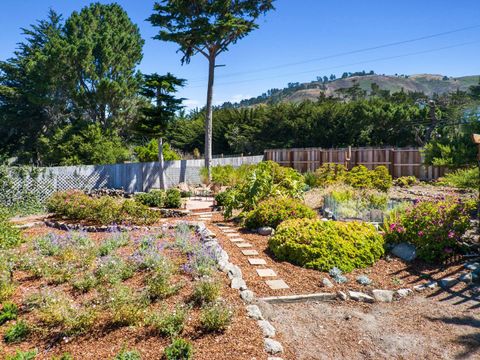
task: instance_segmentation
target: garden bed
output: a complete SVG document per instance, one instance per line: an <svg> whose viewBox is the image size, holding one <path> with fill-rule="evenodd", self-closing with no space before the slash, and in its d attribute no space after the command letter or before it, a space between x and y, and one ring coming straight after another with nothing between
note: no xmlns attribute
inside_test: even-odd
<svg viewBox="0 0 480 360"><path fill-rule="evenodd" d="M202 308L192 302L192 295L200 280L189 269L187 256L177 246L169 247L175 235L169 229L161 239L161 252L179 269L186 269L174 272L170 281L172 285L183 284L178 291L162 299L153 300L146 308L137 313L139 323L119 325L112 322L111 310L105 310L100 286L83 293L73 289L72 284L81 275L77 272L66 282L55 284L43 277L35 276L29 270L16 270L13 277L18 286L10 300L19 306L18 320L10 321L0 327L0 335L2 339L10 326L21 319L27 321L33 330L25 340L12 344L7 344L1 339L2 349L7 354L11 354L18 350L38 349L37 359L49 359L67 352L75 359L111 359L124 348L137 350L144 359L161 359L165 349L172 340L142 320L150 314L163 311L172 312L179 306L187 304L190 308L184 329L178 336L186 339L193 344L195 359L223 359L266 358L263 348L263 337L255 322L247 318L243 304L238 295L238 291L230 289L227 278L216 270L211 276L220 284L220 295L227 307L233 311L231 323L224 332L210 332L205 330L200 320ZM27 311L26 302L31 301L32 295L46 293L52 291L72 299L74 306L91 306L98 311L95 322L88 330L77 335L67 334L58 325L47 327L39 318L37 310ZM33 256L32 239L53 233L59 236L65 236L67 232L40 226L23 231L28 241L20 246L19 253L27 258ZM151 232L137 230L129 232L130 240L127 245L120 247L111 253L127 261L138 249L138 239L155 234ZM146 284L152 272L145 270L135 270L132 276L120 282L135 292L142 293L146 290ZM97 246L112 234L104 233L83 234Z"/></svg>
<svg viewBox="0 0 480 360"><path fill-rule="evenodd" d="M257 297L264 297L288 295L310 294L321 292L332 292L349 290L367 292L374 289L386 289L393 290L408 288L434 280L438 280L447 276L453 276L462 272L465 260L460 256L448 263L441 266L432 266L418 260L411 263L407 263L395 257L389 256L376 262L373 266L362 269L357 269L345 275L349 281L344 284L338 284L325 272L300 267L287 262L276 260L268 247L268 238L240 228L232 221L226 221L219 215L214 215L213 220L214 224L225 224L236 229L242 238L252 245L252 249L258 250L259 255L257 257L266 260L266 266L253 266L249 264L248 257L243 255L240 249L216 226L210 226L211 230L215 232L222 246L230 254L231 261L242 268L244 278L249 286L255 293ZM271 268L278 276L271 279L282 279L289 285L289 289L273 290L268 287L265 281L270 279L260 278L255 270L261 268ZM367 286L359 284L356 280L359 275L367 275L373 283ZM330 288L321 284L324 278L330 279L334 286ZM468 286L460 282L453 290L461 291Z"/></svg>

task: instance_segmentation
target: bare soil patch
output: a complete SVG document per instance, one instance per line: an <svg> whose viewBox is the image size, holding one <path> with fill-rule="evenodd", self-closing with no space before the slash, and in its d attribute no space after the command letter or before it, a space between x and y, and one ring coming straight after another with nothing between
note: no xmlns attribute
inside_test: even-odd
<svg viewBox="0 0 480 360"><path fill-rule="evenodd" d="M349 302L290 304L264 306L263 312L284 338L285 345L294 351L293 359L299 360L328 359L471 359L480 358L480 317L478 312L470 311L467 307L420 296L416 296L404 301L388 304L381 303L365 304Z"/></svg>

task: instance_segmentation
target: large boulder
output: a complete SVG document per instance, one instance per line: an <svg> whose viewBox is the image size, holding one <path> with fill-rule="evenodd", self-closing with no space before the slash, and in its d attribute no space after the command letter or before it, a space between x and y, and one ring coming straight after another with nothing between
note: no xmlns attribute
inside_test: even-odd
<svg viewBox="0 0 480 360"><path fill-rule="evenodd" d="M413 245L406 243L400 243L396 245L395 245L391 251L392 254L400 258L405 261L409 262L415 260L416 256L417 256L416 251L416 247Z"/></svg>

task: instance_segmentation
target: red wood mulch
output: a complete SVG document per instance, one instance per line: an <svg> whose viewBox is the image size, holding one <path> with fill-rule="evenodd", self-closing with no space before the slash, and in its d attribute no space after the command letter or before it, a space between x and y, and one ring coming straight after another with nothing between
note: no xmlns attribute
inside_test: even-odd
<svg viewBox="0 0 480 360"><path fill-rule="evenodd" d="M163 355L163 349L170 343L169 339L151 332L150 328L141 326L129 327L109 327L105 320L101 318L90 332L81 336L69 338L56 338L53 333L42 333L36 332L25 341L18 344L6 345L3 340L3 336L7 328L12 322L7 323L0 327L0 358L19 350L37 349L39 354L36 359L48 359L66 352L70 353L74 359L111 359L124 347L138 350L141 354L143 359L161 359ZM219 272L218 276L224 284L221 295L234 310L233 322L226 332L222 334L203 334L198 328L199 309L195 308L191 311L187 326L182 336L193 342L195 353L194 358L199 360L206 359L266 359L267 355L263 349L263 337L257 323L246 316L245 307L239 296L238 291L230 289L227 277ZM12 300L19 305L30 294L37 292L46 285L50 288L64 291L77 301L85 299L95 294L76 295L68 284L56 286L47 284L42 280L34 280L25 273L18 272L14 275L18 282L18 286ZM185 287L177 294L152 306L156 309L165 306L173 308L174 304L188 302L193 289L193 281L189 275L185 274L175 275L175 280L185 282ZM40 226L23 231L27 237L32 237L52 232L62 233L62 231ZM126 281L128 285L138 290L143 287L145 275L141 273ZM97 242L109 235L104 233L93 233L88 235ZM33 319L32 313L20 314L20 319ZM128 253L130 249L124 247L119 253ZM141 233L132 233L133 237ZM24 243L23 250L28 247ZM284 358L291 358L289 354Z"/></svg>

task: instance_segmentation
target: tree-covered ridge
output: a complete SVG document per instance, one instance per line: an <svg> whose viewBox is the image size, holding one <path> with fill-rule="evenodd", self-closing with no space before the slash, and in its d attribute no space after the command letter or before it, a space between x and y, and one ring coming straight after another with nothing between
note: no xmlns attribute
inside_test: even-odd
<svg viewBox="0 0 480 360"><path fill-rule="evenodd" d="M428 98L425 94L400 92L392 94L380 91L368 98L359 97L355 88L351 88L351 92L344 95L356 100L348 100L331 97L323 97L315 101L304 101L299 103L287 102L239 108L217 108L214 113L214 152L218 154L242 153L247 154L261 154L267 148L317 147L327 148L349 146L422 146L428 143L446 141L454 135L465 143L469 141L470 132L478 127L478 113L472 110L477 106L475 87L469 92L458 91L454 93L434 96L435 123L432 125L432 111L428 104ZM170 129L168 137L173 146L188 151L202 147L202 113L195 112L190 115L178 119ZM475 151L474 147L464 147L466 149L457 156L467 161L471 161L471 153ZM465 156L465 150L469 155Z"/></svg>
<svg viewBox="0 0 480 360"><path fill-rule="evenodd" d="M243 100L237 103L226 102L222 107L239 107L252 106L260 104L275 104L279 102L300 102L306 100L311 100L315 101L319 96L330 96L342 98L344 92L357 85L365 92L365 96L375 95L375 89L391 94L404 91L408 93L412 92L422 93L424 96L431 97L437 94L444 94L459 91L468 91L469 87L473 86L479 82L480 76L476 75L455 78L442 75L425 74L413 75L396 74L394 75L376 74L372 71L347 72L343 73L341 77L337 78L334 74L321 76L317 76L315 80L306 83L294 82L289 83L288 86L282 89L276 88L271 89L256 97Z"/></svg>

